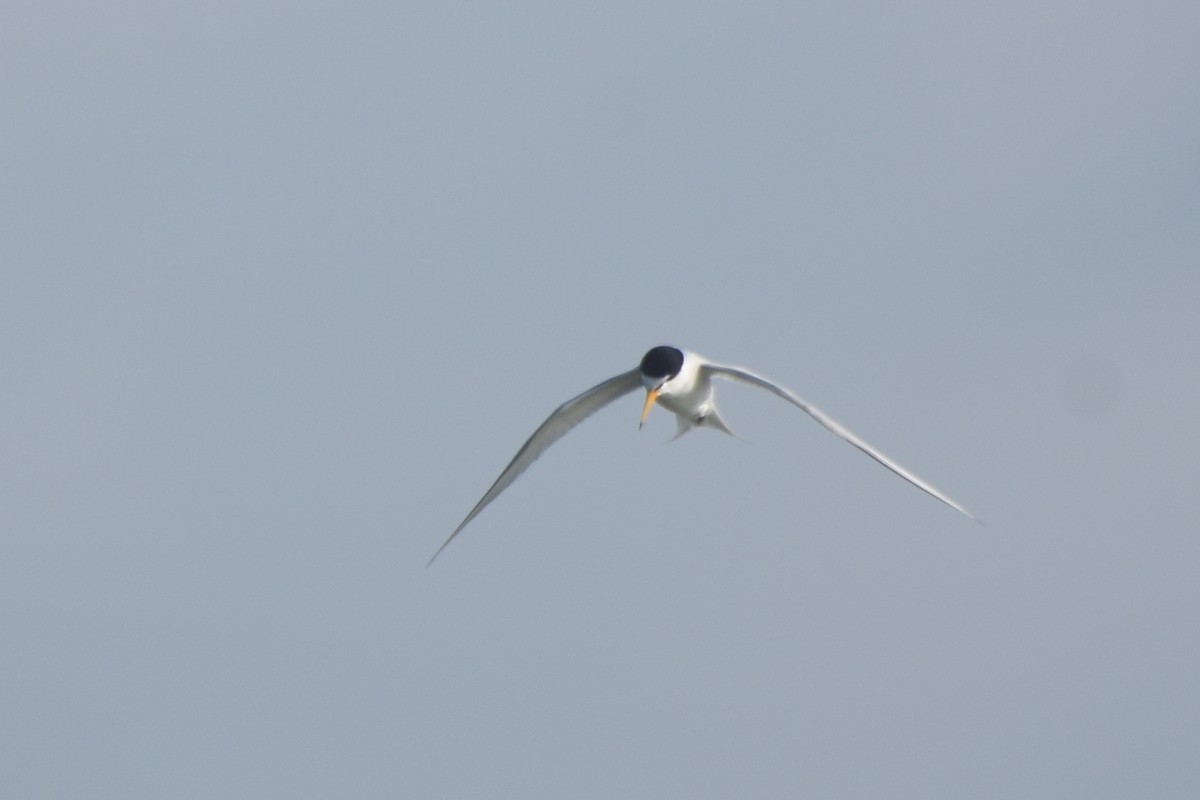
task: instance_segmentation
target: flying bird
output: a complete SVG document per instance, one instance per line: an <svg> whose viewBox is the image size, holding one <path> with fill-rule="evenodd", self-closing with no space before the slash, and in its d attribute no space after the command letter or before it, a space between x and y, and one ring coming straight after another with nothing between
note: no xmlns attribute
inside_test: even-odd
<svg viewBox="0 0 1200 800"><path fill-rule="evenodd" d="M961 505L927 482L893 461L823 412L787 389L743 368L713 363L699 355L669 346L657 346L648 351L637 368L606 380L561 405L534 431L493 484L428 562L428 567L460 532L527 469L547 448L588 417L619 398L640 388L647 392L639 423L640 430L655 403L674 413L677 424L676 439L696 427L708 427L733 435L718 413L714 403L713 377L739 381L765 389L801 409L823 426L915 486L973 520L979 521Z"/></svg>

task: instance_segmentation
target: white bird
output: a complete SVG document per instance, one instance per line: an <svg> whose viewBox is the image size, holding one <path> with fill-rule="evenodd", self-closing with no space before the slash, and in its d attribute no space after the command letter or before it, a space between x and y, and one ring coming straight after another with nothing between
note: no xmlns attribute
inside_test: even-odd
<svg viewBox="0 0 1200 800"><path fill-rule="evenodd" d="M637 368L604 381L558 407L528 439L489 489L429 561L429 566L463 528L520 476L546 449L585 419L617 399L642 387L647 393L639 424L639 430L656 402L674 414L677 422L676 439L695 427L709 427L733 435L718 415L714 402L713 377L736 380L766 389L801 409L823 426L918 488L977 522L977 518L954 500L892 460L802 398L762 377L742 368L716 364L698 355L669 346L657 346L648 351Z"/></svg>

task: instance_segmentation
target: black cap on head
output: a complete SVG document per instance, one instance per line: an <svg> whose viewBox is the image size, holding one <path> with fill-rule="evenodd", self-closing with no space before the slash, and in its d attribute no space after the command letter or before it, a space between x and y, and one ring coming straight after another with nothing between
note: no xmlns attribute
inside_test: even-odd
<svg viewBox="0 0 1200 800"><path fill-rule="evenodd" d="M643 358L640 365L640 372L644 375L654 378L669 379L675 377L681 370L684 358L682 352L676 348L669 346L657 346L648 351Z"/></svg>

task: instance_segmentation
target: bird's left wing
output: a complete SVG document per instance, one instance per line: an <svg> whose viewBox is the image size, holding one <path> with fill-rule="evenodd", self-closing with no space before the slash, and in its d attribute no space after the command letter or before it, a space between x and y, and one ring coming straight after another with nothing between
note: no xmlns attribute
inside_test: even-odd
<svg viewBox="0 0 1200 800"><path fill-rule="evenodd" d="M961 505L927 482L895 462L823 412L798 396L762 377L741 368L705 362L701 369L711 375L737 380L766 389L796 406L808 414L820 424L912 484L973 520L980 521Z"/></svg>
<svg viewBox="0 0 1200 800"><path fill-rule="evenodd" d="M494 483L467 516L441 546L427 564L431 564L460 531L509 486L550 446L582 421L610 403L642 386L639 371L635 369L602 382L558 407L537 429L523 445Z"/></svg>

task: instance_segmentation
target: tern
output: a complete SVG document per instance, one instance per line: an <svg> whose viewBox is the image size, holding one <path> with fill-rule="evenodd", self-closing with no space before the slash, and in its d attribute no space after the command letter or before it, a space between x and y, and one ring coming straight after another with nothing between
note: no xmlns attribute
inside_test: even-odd
<svg viewBox="0 0 1200 800"><path fill-rule="evenodd" d="M461 531L524 472L548 448L578 424L614 401L640 388L646 389L646 396L639 423L640 430L655 403L674 413L677 425L676 439L695 428L708 427L732 435L715 408L713 378L731 379L762 388L782 398L805 412L824 427L907 481L953 509L978 522L977 518L958 503L929 483L898 464L817 408L792 392L746 369L713 363L699 355L670 346L658 346L649 350L642 359L639 367L604 381L562 404L535 430L484 495L428 562L428 567Z"/></svg>

